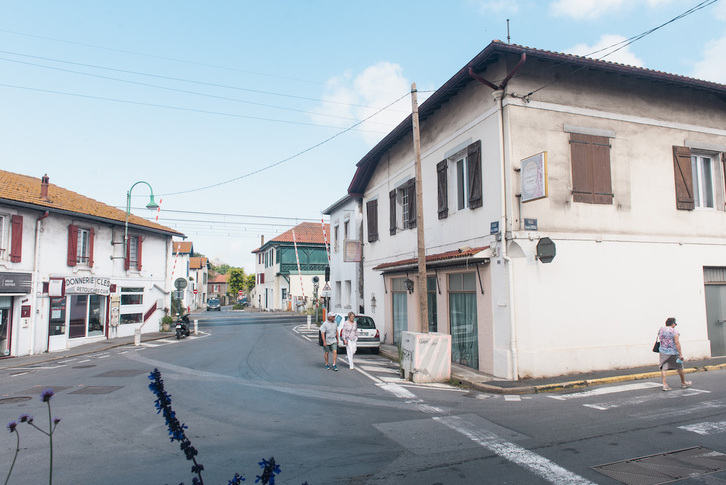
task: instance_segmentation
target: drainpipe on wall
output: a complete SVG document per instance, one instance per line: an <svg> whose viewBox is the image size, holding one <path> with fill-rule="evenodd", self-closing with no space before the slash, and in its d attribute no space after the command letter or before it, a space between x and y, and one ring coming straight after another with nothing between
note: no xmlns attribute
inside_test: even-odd
<svg viewBox="0 0 726 485"><path fill-rule="evenodd" d="M34 355L35 334L36 328L36 319L39 312L37 308L38 300L37 296L39 292L38 288L39 278L39 247L41 227L41 221L49 216L49 212L46 211L37 219L36 226L34 256L34 267L31 286L32 296L32 308L30 331L30 350L29 355ZM47 193L47 185L46 187L46 195Z"/></svg>
<svg viewBox="0 0 726 485"><path fill-rule="evenodd" d="M505 135L505 123L503 109L503 99L505 94L504 87L492 93L494 99L497 104L499 115L500 132L499 135L501 171L501 220L500 225L501 229L504 233L501 243L501 254L502 258L505 262L505 269L507 277L510 337L511 375L514 380L518 380L518 354L516 332L513 281L512 260L507 254L507 234L508 230L507 223L507 187L508 179L507 175L510 167L509 152L506 148L505 143L508 139Z"/></svg>

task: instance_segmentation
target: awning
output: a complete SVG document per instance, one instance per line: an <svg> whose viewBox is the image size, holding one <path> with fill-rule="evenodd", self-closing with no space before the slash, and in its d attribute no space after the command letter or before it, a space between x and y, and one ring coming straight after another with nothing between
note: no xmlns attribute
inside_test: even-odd
<svg viewBox="0 0 726 485"><path fill-rule="evenodd" d="M492 256L492 249L488 246L472 248L467 247L445 252L426 256L426 264L427 268L459 267L485 263L489 263ZM402 260L385 263L375 266L373 270L379 271L384 274L408 272L418 270L418 261L416 257Z"/></svg>

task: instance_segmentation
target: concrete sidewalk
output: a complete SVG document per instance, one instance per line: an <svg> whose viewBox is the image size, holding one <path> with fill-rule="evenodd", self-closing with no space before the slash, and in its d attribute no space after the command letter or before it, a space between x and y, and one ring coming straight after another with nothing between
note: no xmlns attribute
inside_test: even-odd
<svg viewBox="0 0 726 485"><path fill-rule="evenodd" d="M657 357L654 353L654 362L652 366L573 374L548 378L532 379L524 379L517 381L500 380L488 375L463 366L451 363L451 378L467 387L488 393L505 394L528 394L560 391L620 382L650 379L654 379L660 384L660 374ZM696 361L686 361L684 365L686 373L691 373L722 370L726 368L726 356ZM398 361L398 351L396 346L390 345L381 345L380 353L394 361ZM669 371L669 380L677 379L675 371Z"/></svg>

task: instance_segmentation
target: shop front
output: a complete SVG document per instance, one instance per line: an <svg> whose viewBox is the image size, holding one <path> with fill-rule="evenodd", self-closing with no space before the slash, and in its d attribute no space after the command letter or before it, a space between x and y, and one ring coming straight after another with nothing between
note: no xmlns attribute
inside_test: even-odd
<svg viewBox="0 0 726 485"><path fill-rule="evenodd" d="M13 336L14 308L20 307L25 314L24 318L29 318L30 314L30 308L26 301L31 288L31 273L2 272L0 275L0 358L12 355Z"/></svg>
<svg viewBox="0 0 726 485"><path fill-rule="evenodd" d="M48 346L49 351L64 349L87 343L88 339L99 340L106 337L108 300L110 293L110 279L105 277L87 276L72 276L61 278L51 278L51 284L49 290L50 306L48 326L49 339Z"/></svg>

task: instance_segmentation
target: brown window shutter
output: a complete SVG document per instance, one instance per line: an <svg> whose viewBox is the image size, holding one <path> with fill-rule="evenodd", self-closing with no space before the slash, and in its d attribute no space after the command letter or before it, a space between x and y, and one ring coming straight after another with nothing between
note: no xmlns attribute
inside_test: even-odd
<svg viewBox="0 0 726 485"><path fill-rule="evenodd" d="M408 228L416 228L417 222L416 194L416 188L415 179L410 179L407 186L408 200L408 214L406 215L408 224Z"/></svg>
<svg viewBox="0 0 726 485"><path fill-rule="evenodd" d="M89 230L89 266L93 267L94 261L94 245L95 233L94 228L91 227Z"/></svg>
<svg viewBox="0 0 726 485"><path fill-rule="evenodd" d="M395 235L396 231L396 191L395 189L389 192L389 216L390 214L389 227L390 235Z"/></svg>
<svg viewBox="0 0 726 485"><path fill-rule="evenodd" d="M468 146L467 161L467 174L469 189L469 208L474 209L482 206L482 184L481 151L481 141L479 140Z"/></svg>
<svg viewBox="0 0 726 485"><path fill-rule="evenodd" d="M127 236L126 243L126 251L124 263L125 270L129 270L130 268L130 243L132 236Z"/></svg>
<svg viewBox="0 0 726 485"><path fill-rule="evenodd" d="M68 245L67 262L68 266L76 266L77 262L77 253L78 231L78 226L72 224L68 226Z"/></svg>
<svg viewBox="0 0 726 485"><path fill-rule="evenodd" d="M378 200L368 201L366 205L367 207L368 238L368 242L378 241L378 232L377 209L377 204Z"/></svg>
<svg viewBox="0 0 726 485"><path fill-rule="evenodd" d="M438 197L438 218L441 219L448 217L448 192L447 169L448 167L446 159L437 164L437 175Z"/></svg>
<svg viewBox="0 0 726 485"><path fill-rule="evenodd" d="M570 138L573 193L573 201L578 202L604 204L612 204L613 197L612 190L610 154L609 138L597 136L572 133Z"/></svg>
<svg viewBox="0 0 726 485"><path fill-rule="evenodd" d="M17 215L13 215L11 218L11 239L10 262L21 262L22 256L22 244L23 222L23 216Z"/></svg>
<svg viewBox="0 0 726 485"><path fill-rule="evenodd" d="M137 236L137 255L136 268L139 272L140 271L142 267L142 238L141 236Z"/></svg>
<svg viewBox="0 0 726 485"><path fill-rule="evenodd" d="M675 179L676 204L678 210L695 210L694 191L692 173L690 148L683 146L673 146L674 169Z"/></svg>

